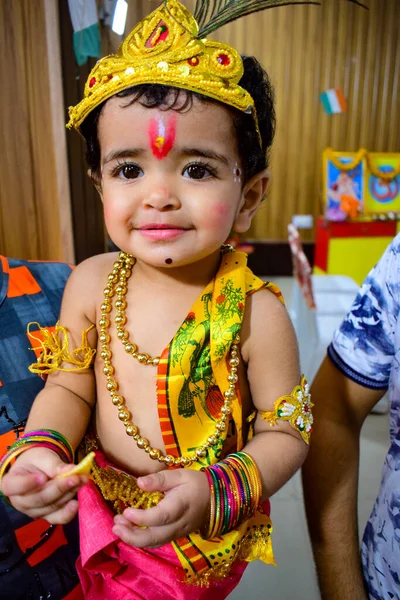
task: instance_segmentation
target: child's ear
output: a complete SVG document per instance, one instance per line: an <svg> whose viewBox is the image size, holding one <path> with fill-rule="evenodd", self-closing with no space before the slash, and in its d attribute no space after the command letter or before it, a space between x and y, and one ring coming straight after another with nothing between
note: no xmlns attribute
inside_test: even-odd
<svg viewBox="0 0 400 600"><path fill-rule="evenodd" d="M103 200L102 194L101 177L98 173L95 172L90 169L88 169L87 174L89 178L95 187L97 191L99 194L101 200Z"/></svg>
<svg viewBox="0 0 400 600"><path fill-rule="evenodd" d="M249 229L253 218L266 192L270 176L269 171L265 170L253 176L245 185L242 192L242 197L241 206L233 225L233 230L238 233L243 233Z"/></svg>

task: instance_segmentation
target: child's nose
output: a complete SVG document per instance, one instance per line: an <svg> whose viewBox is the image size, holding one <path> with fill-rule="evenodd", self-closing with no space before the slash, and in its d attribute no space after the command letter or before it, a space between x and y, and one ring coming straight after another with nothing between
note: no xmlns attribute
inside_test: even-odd
<svg viewBox="0 0 400 600"><path fill-rule="evenodd" d="M168 187L164 185L155 185L149 190L145 200L145 205L152 208L163 211L176 209L180 207L180 202L176 194Z"/></svg>

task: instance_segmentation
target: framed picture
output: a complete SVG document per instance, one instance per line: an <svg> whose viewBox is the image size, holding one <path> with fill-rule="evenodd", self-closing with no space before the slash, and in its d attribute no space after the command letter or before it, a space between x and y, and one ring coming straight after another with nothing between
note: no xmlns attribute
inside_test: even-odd
<svg viewBox="0 0 400 600"><path fill-rule="evenodd" d="M367 157L366 188L364 204L364 211L366 214L387 213L393 212L394 213L400 212L400 153L374 153L368 152Z"/></svg>
<svg viewBox="0 0 400 600"><path fill-rule="evenodd" d="M334 151L328 147L323 153L323 193L324 215L327 220L334 221L343 221L349 219L356 219L362 215L364 211L364 202L366 190L366 150L361 150L356 153Z"/></svg>

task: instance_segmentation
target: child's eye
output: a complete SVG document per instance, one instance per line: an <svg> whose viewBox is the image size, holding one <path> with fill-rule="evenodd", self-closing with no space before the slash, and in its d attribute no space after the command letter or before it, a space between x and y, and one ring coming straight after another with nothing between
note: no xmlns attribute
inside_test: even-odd
<svg viewBox="0 0 400 600"><path fill-rule="evenodd" d="M121 179L130 180L136 179L143 176L143 172L141 168L137 165L133 163L128 163L130 164L119 165L115 171L115 175L119 176Z"/></svg>
<svg viewBox="0 0 400 600"><path fill-rule="evenodd" d="M194 163L189 165L185 168L183 172L183 176L191 179L198 180L207 179L216 176L216 171L209 165L201 163Z"/></svg>

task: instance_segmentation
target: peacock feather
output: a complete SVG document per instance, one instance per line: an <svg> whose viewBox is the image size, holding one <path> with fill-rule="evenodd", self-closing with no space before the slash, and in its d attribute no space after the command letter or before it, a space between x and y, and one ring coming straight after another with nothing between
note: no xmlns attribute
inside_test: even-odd
<svg viewBox="0 0 400 600"><path fill-rule="evenodd" d="M267 9L281 6L296 5L320 5L322 1L314 0L216 0L196 0L194 15L199 27L198 37L203 38L224 25L246 15ZM358 0L346 0L362 7L367 7Z"/></svg>

